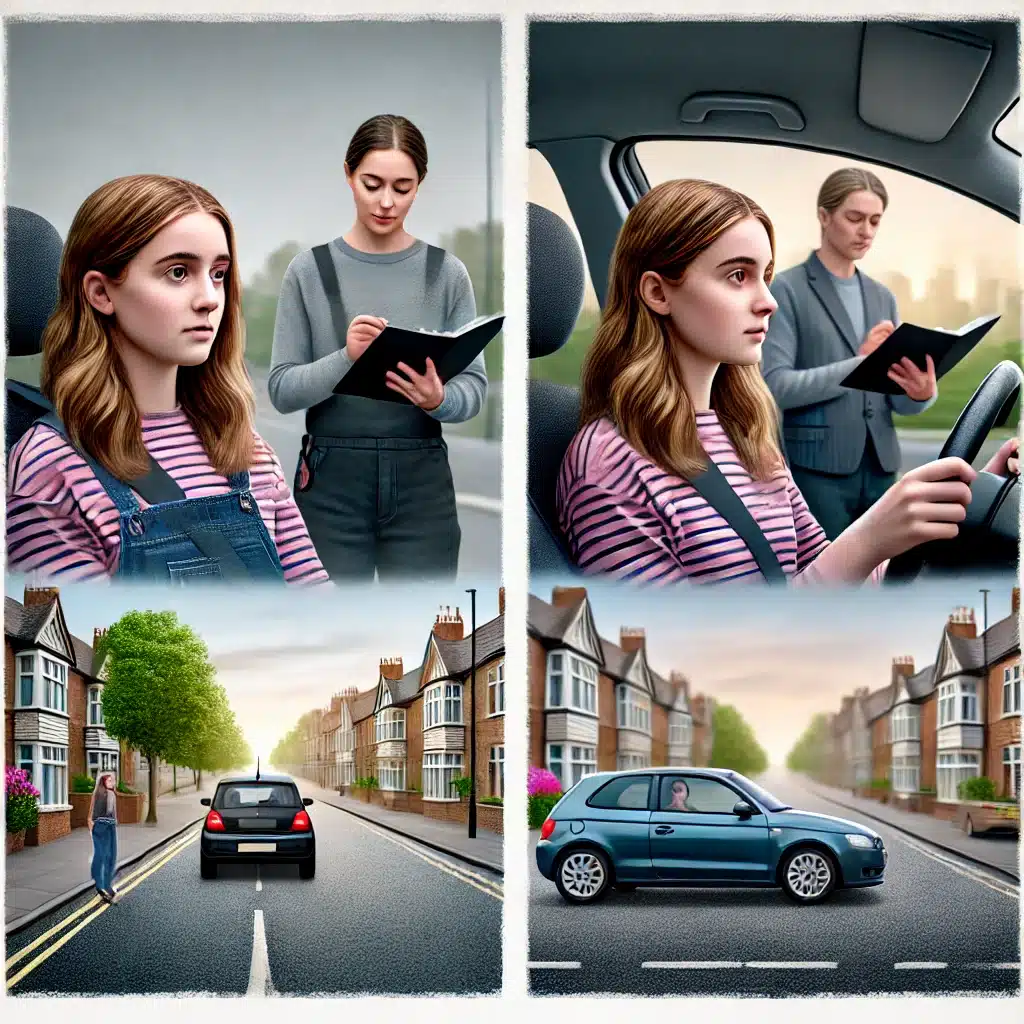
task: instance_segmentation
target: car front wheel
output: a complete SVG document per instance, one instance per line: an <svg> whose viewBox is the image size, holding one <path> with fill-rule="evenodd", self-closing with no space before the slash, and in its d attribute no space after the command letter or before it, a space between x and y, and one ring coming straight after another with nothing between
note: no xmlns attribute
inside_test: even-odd
<svg viewBox="0 0 1024 1024"><path fill-rule="evenodd" d="M610 883L610 870L608 860L603 853L595 849L586 848L569 851L560 861L555 878L557 888L564 899L570 903L583 904L596 902L605 895Z"/></svg>
<svg viewBox="0 0 1024 1024"><path fill-rule="evenodd" d="M795 902L802 904L811 904L821 902L833 891L837 881L837 870L831 857L818 849L804 848L793 852L787 857L782 869L782 887L786 895Z"/></svg>

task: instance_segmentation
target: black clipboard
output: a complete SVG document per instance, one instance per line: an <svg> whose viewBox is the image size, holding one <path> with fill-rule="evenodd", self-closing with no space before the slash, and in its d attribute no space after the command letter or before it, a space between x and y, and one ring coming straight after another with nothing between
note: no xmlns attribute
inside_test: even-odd
<svg viewBox="0 0 1024 1024"><path fill-rule="evenodd" d="M445 334L416 330L389 325L375 338L334 388L334 393L407 404L409 399L387 386L386 373L392 371L400 374L398 363L403 362L422 375L426 370L426 358L431 358L440 379L445 383L465 370L502 328L505 315L496 314L478 318L452 334Z"/></svg>
<svg viewBox="0 0 1024 1024"><path fill-rule="evenodd" d="M864 359L841 383L844 387L865 391L896 395L903 394L902 388L887 376L890 367L907 356L923 371L927 365L926 356L931 355L935 366L936 380L940 379L962 360L981 340L1000 318L999 314L978 318L954 332L928 328L904 322L873 352Z"/></svg>

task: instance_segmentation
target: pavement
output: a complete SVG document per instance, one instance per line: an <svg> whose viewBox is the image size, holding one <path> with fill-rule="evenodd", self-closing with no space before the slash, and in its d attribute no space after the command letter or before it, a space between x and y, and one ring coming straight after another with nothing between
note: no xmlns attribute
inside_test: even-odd
<svg viewBox="0 0 1024 1024"><path fill-rule="evenodd" d="M316 836L316 875L303 881L294 865L220 865L216 879L199 878L198 824L115 882L123 898L112 907L87 894L7 938L7 995L209 995L257 998L278 996L401 995L499 993L502 981L502 885L500 875L475 867L322 801L323 792L299 779L300 794L314 798L309 810Z"/></svg>
<svg viewBox="0 0 1024 1024"><path fill-rule="evenodd" d="M83 827L73 829L66 837L34 847L27 847L5 859L5 930L8 935L53 910L82 892L92 892L94 886L91 876L92 840L90 830ZM118 825L118 870L122 871L205 816L206 810L199 802L202 796L213 796L216 779L205 777L199 793L193 786L179 788L178 793L159 796L157 803L157 825Z"/></svg>
<svg viewBox="0 0 1024 1024"><path fill-rule="evenodd" d="M848 791L826 786L817 782L808 782L808 788L835 805L885 824L977 864L1002 872L1020 882L1019 844L1016 837L996 834L968 836L951 822L930 815L908 811L868 798L857 797Z"/></svg>
<svg viewBox="0 0 1024 1024"><path fill-rule="evenodd" d="M529 925L530 988L533 995L574 994L733 996L782 998L815 995L871 995L911 993L1004 995L1020 991L1019 888L1008 879L887 824L871 820L890 852L883 886L837 891L821 905L792 905L778 889L644 888L631 893L614 890L594 906L568 906L552 883L541 877L531 857ZM825 798L800 777L777 771L757 780L776 796L798 808L839 817L868 820ZM530 836L533 850L539 833Z"/></svg>

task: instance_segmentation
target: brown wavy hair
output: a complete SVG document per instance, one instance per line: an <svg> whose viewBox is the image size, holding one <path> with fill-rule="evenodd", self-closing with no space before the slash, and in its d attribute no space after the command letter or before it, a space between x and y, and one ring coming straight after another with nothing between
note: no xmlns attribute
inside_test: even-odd
<svg viewBox="0 0 1024 1024"><path fill-rule="evenodd" d="M682 179L663 182L646 193L631 210L620 232L612 257L608 295L596 335L587 353L581 373L581 427L606 415L635 450L666 470L685 478L706 468L707 458L698 438L695 413L673 353L667 318L654 313L641 298L640 279L650 270L677 284L693 260L738 221L753 216L765 226L774 258L774 229L768 216L753 200L725 186L701 180ZM712 385L711 405L745 467L754 479L769 479L784 467L779 440L778 411L758 365L721 365Z"/></svg>
<svg viewBox="0 0 1024 1024"><path fill-rule="evenodd" d="M215 470L226 476L252 467L254 394L244 362L245 335L241 307L241 288L232 223L222 205L204 188L182 179L146 174L118 178L100 187L85 200L75 215L62 253L57 303L44 331L41 387L66 427L72 443L92 456L118 479L131 480L146 473L150 461L142 439L141 416L112 336L114 317L102 314L88 302L82 281L91 269L118 281L123 280L130 262L169 222L199 210L215 216L225 230L231 261L226 280L223 317L208 359L202 365L178 367L177 399L198 435Z"/></svg>

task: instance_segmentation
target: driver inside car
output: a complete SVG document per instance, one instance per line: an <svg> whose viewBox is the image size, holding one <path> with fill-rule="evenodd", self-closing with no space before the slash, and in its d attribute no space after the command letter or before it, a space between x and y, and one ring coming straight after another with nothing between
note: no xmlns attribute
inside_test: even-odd
<svg viewBox="0 0 1024 1024"><path fill-rule="evenodd" d="M627 216L613 254L607 302L581 374L581 425L563 460L556 493L560 522L575 561L584 573L654 584L728 582L766 577L799 583L852 584L882 580L888 561L926 542L956 538L978 473L963 458L942 458L909 471L832 542L812 515L785 462L780 445L778 409L760 371L762 345L777 304L769 289L774 267L774 231L770 219L753 200L721 184L685 179L663 182L644 195ZM984 470L1002 476L1018 473L1016 437L1003 444ZM722 480L720 490L739 507L726 518L709 498L708 478Z"/></svg>

